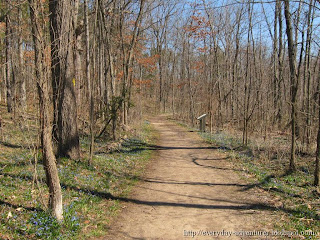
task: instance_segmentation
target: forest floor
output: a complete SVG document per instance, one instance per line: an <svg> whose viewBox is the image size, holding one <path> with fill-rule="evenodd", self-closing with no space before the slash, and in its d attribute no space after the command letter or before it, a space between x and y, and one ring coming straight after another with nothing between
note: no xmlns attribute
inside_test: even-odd
<svg viewBox="0 0 320 240"><path fill-rule="evenodd" d="M275 231L281 232L273 225L284 217L286 210L278 206L276 201L267 192L255 187L241 178L237 172L243 169L235 169L234 165L228 160L228 156L216 146L206 144L198 134L169 121L164 117L152 118L151 122L160 135L157 145L146 145L145 148L156 151L155 157L149 164L145 174L126 199L121 213L110 224L111 228L108 236L102 239L182 239L186 238L207 239L214 237L232 239L248 239L250 234L252 239L265 239L265 234L269 234L268 239L280 239L284 237L276 236ZM275 236L270 236L273 232Z"/></svg>
<svg viewBox="0 0 320 240"><path fill-rule="evenodd" d="M65 158L59 159L58 168L63 197L64 217L63 224L59 224L47 210L48 190L45 180L45 175L41 159L41 152L39 148L37 115L30 111L23 121L17 117L15 118L6 112L6 105L0 103L0 115L3 119L0 134L0 240L49 239L47 240L95 239L107 234L109 221L114 217L121 208L121 202L127 195L143 173L145 167L154 151L144 149L138 145L152 144L156 135L148 121L138 122L127 131L120 134L122 142L113 142L104 138L96 139L93 161L91 167L87 164L89 156L90 138L82 128L80 141L81 145L81 160L75 161Z"/></svg>

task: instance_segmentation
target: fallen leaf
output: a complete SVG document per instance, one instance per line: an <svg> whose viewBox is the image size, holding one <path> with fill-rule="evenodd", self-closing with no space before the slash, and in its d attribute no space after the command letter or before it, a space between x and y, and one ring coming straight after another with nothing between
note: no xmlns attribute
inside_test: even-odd
<svg viewBox="0 0 320 240"><path fill-rule="evenodd" d="M280 202L276 202L275 205L276 208L280 208L283 207L284 204L283 203L279 201Z"/></svg>
<svg viewBox="0 0 320 240"><path fill-rule="evenodd" d="M20 207L15 210L19 212L23 211L23 208Z"/></svg>
<svg viewBox="0 0 320 240"><path fill-rule="evenodd" d="M12 218L12 214L11 211L10 211L7 216L7 219Z"/></svg>

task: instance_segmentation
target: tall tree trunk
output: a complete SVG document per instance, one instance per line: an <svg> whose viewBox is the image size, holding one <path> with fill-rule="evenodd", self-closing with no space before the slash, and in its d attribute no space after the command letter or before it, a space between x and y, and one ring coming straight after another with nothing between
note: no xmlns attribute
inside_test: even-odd
<svg viewBox="0 0 320 240"><path fill-rule="evenodd" d="M279 99L278 96L278 88L277 90L279 80L278 75L278 68L277 64L278 60L278 24L277 19L278 21L279 11L278 4L279 0L277 0L275 6L274 28L273 45L272 63L273 67L273 91L273 107L275 115L274 116L273 122L275 123L277 119L277 114L276 116L278 104Z"/></svg>
<svg viewBox="0 0 320 240"><path fill-rule="evenodd" d="M81 97L81 91L82 77L83 79L82 72L82 59L81 52L83 51L82 46L82 42L83 24L78 19L79 5L79 1L77 0L75 4L75 12L73 20L75 29L75 34L74 55L74 63L75 77L74 82L76 95L77 111L80 115L81 108L82 106Z"/></svg>
<svg viewBox="0 0 320 240"><path fill-rule="evenodd" d="M51 51L52 65L52 82L53 90L54 112L54 123L56 127L54 129L54 134L58 142L58 151L57 155L60 157L68 157L72 159L80 159L80 148L78 131L77 120L76 93L75 95L73 60L74 27L72 23L74 11L75 0L68 1L58 0L49 0L50 20Z"/></svg>
<svg viewBox="0 0 320 240"><path fill-rule="evenodd" d="M176 56L174 52L173 54L173 65L171 73L171 79L172 95L172 102L171 104L173 117L175 117L175 100L176 102L175 97L175 74L176 60Z"/></svg>
<svg viewBox="0 0 320 240"><path fill-rule="evenodd" d="M191 70L191 62L190 55L191 55L190 39L188 39L187 46L187 64L186 62L187 70L188 86L189 104L189 116L190 122L193 128L195 125L195 120L194 105L192 81Z"/></svg>
<svg viewBox="0 0 320 240"><path fill-rule="evenodd" d="M281 124L282 118L282 97L281 84L284 82L283 75L283 30L282 13L281 9L281 4L280 0L277 0L276 5L277 10L278 14L279 32L278 60L278 88L277 86L278 92L277 97L279 98L277 102L278 102L278 106L277 117L278 123Z"/></svg>
<svg viewBox="0 0 320 240"><path fill-rule="evenodd" d="M320 184L320 68L318 71L318 84L317 88L318 92L318 126L317 141L316 156L315 165L314 180L314 184L315 186L319 186ZM320 52L319 50L319 54L320 56Z"/></svg>
<svg viewBox="0 0 320 240"><path fill-rule="evenodd" d="M25 113L27 109L26 110L27 105L26 100L26 83L24 73L24 59L23 44L22 33L23 35L22 28L22 10L20 6L18 10L19 24L18 44L19 68L19 76L18 80L19 90L19 95L20 99L19 100L22 113L23 117Z"/></svg>
<svg viewBox="0 0 320 240"><path fill-rule="evenodd" d="M306 103L306 138L307 150L310 150L311 126L311 88L311 55L310 57L311 51L311 39L313 32L314 9L313 0L310 1L310 2L308 14L308 22L306 46L305 57L305 63L304 80L306 80L306 98L307 96Z"/></svg>
<svg viewBox="0 0 320 240"><path fill-rule="evenodd" d="M232 90L231 95L232 101L231 106L232 104L232 119L234 119L237 115L237 111L235 111L235 106L237 101L237 97L239 96L236 95L235 86L237 78L238 59L240 46L240 38L239 36L240 32L240 28L241 24L240 24L242 17L243 8L241 8L237 14L237 27L236 34L235 39L236 37L235 44L235 53L232 65Z"/></svg>
<svg viewBox="0 0 320 240"><path fill-rule="evenodd" d="M13 109L12 84L12 56L11 52L12 48L11 43L11 37L12 33L11 28L11 22L9 14L6 15L5 24L5 42L6 48L5 52L6 60L6 90L7 110L10 114L11 113Z"/></svg>
<svg viewBox="0 0 320 240"><path fill-rule="evenodd" d="M251 3L248 3L249 25L249 27L247 37L246 59L245 79L244 86L244 94L243 115L243 124L242 143L247 146L248 140L248 130L249 114L249 110L251 90L252 74L251 58L252 53L254 55L255 54L254 49L254 42L252 46L253 52L254 53L249 52L252 50L251 49L250 37L253 38L252 33L252 19L253 9L251 9ZM252 41L253 43L253 39L251 39ZM248 80L249 78L249 82L248 84Z"/></svg>
<svg viewBox="0 0 320 240"><path fill-rule="evenodd" d="M62 221L63 217L62 195L55 156L53 152L52 141L52 129L50 119L50 110L49 112L50 100L48 87L49 81L49 67L47 66L48 62L45 58L46 47L43 29L44 29L46 25L44 19L40 19L41 3L36 0L29 0L30 8L30 14L32 26L32 30L35 54L35 67L38 89L40 109L41 138L42 142L44 171L45 169L47 183L49 190L49 207L58 221Z"/></svg>
<svg viewBox="0 0 320 240"><path fill-rule="evenodd" d="M292 28L291 21L291 16L290 11L289 0L284 0L284 6L286 23L287 29L286 27L286 32L288 40L288 52L289 56L290 74L290 81L291 103L291 141L290 162L289 171L292 172L296 171L295 159L296 139L296 104L297 86L298 88L297 82L296 61L296 57L295 52L296 54L296 48L294 45Z"/></svg>
<svg viewBox="0 0 320 240"><path fill-rule="evenodd" d="M89 40L90 40L89 30L88 9L87 0L84 0L84 4L85 24L85 36L86 42L85 40L86 46L86 75L88 87L88 91L90 104L90 108L89 112L90 116L90 155L88 163L90 166L92 163L93 154L94 142L94 134L93 130L94 118L94 107L93 88L93 84L92 80L90 76L90 44Z"/></svg>

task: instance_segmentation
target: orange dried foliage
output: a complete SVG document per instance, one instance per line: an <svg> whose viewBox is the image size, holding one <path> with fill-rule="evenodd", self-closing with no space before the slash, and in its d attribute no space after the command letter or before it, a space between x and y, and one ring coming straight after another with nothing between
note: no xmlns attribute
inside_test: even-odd
<svg viewBox="0 0 320 240"><path fill-rule="evenodd" d="M131 43L133 36L129 34L124 35L124 39L123 37L125 43Z"/></svg>
<svg viewBox="0 0 320 240"><path fill-rule="evenodd" d="M150 66L154 66L156 63L157 57L151 56L153 57L146 57L138 59L137 58L138 63L146 67Z"/></svg>
<svg viewBox="0 0 320 240"><path fill-rule="evenodd" d="M122 79L124 74L123 71L121 71L117 74L116 78L117 80L121 80Z"/></svg>
<svg viewBox="0 0 320 240"><path fill-rule="evenodd" d="M177 88L180 89L187 84L185 83L181 83L177 85Z"/></svg>
<svg viewBox="0 0 320 240"><path fill-rule="evenodd" d="M5 24L6 26L5 22L0 22L0 31L5 31Z"/></svg>
<svg viewBox="0 0 320 240"><path fill-rule="evenodd" d="M35 56L35 55L34 51L31 51L27 50L25 51L24 52L24 57L25 61L33 61Z"/></svg>
<svg viewBox="0 0 320 240"><path fill-rule="evenodd" d="M139 58L138 57L137 62L145 68L150 71L154 71L155 70L157 66L156 66L158 58L160 57L158 56L160 55L156 54L150 57L145 57Z"/></svg>
<svg viewBox="0 0 320 240"><path fill-rule="evenodd" d="M202 61L198 61L194 63L192 67L192 69L193 69L200 73L204 72L205 63Z"/></svg>
<svg viewBox="0 0 320 240"><path fill-rule="evenodd" d="M136 22L135 20L131 20L127 22L129 23L128 24L132 26L135 26Z"/></svg>
<svg viewBox="0 0 320 240"><path fill-rule="evenodd" d="M152 82L151 80L147 80L133 79L133 84L135 87L139 87L144 86L150 87Z"/></svg>
<svg viewBox="0 0 320 240"><path fill-rule="evenodd" d="M210 24L209 19L208 21L205 17L198 15L200 16L191 16L191 23L183 28L187 32L189 32L189 36L192 36L196 38L205 38L209 35L211 35L211 32L209 28Z"/></svg>
<svg viewBox="0 0 320 240"><path fill-rule="evenodd" d="M207 51L208 49L208 47L202 47L204 48L200 47L199 46L198 51L203 53Z"/></svg>

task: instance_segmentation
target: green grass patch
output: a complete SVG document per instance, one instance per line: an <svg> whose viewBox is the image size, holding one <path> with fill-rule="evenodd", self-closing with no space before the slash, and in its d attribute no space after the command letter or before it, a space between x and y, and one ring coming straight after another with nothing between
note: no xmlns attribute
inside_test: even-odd
<svg viewBox="0 0 320 240"><path fill-rule="evenodd" d="M143 172L152 152L145 147L154 141L156 137L152 126L146 121L131 135L127 134L127 138L123 141L115 151L108 151L108 142L98 139L95 144L95 152L91 166L87 166L89 139L82 136L81 141L83 159L79 161L74 161L67 159L59 159L58 170L63 193L64 213L64 223L59 223L47 212L48 191L45 181L45 175L39 154L34 154L35 137L38 130L34 127L28 128L31 146L25 145L25 133L13 122L7 121L4 129L8 134L0 144L0 239L85 239L106 236L111 219L121 210L121 202L128 194Z"/></svg>

